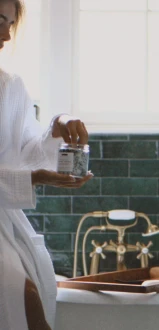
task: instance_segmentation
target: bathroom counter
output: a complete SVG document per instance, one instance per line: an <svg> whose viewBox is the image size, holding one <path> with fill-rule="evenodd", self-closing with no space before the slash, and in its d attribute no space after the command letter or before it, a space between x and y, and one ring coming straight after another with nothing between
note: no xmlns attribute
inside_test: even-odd
<svg viewBox="0 0 159 330"><path fill-rule="evenodd" d="M159 326L159 294L155 293L155 292L147 294L112 292L93 292L81 290L58 288L57 301L57 309L55 330L106 330L104 329L112 330L116 330L120 328L122 330L156 330Z"/></svg>

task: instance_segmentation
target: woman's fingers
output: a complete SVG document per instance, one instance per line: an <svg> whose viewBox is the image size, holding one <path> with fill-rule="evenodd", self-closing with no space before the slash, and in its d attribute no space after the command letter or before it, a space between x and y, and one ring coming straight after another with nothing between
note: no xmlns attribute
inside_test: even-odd
<svg viewBox="0 0 159 330"><path fill-rule="evenodd" d="M47 179L48 185L53 185L57 187L64 187L75 188L80 187L94 176L93 175L92 173L87 173L89 174L81 178L76 178L72 176L68 175L62 175L64 174L55 173L58 175L49 176L49 179Z"/></svg>
<svg viewBox="0 0 159 330"><path fill-rule="evenodd" d="M34 171L32 173L32 184L34 185L43 184L50 185L58 187L65 187L76 188L82 186L82 185L93 177L93 174L89 172L88 173L85 177L81 178L76 178L70 175L62 174L52 171L42 170L44 169L40 170Z"/></svg>
<svg viewBox="0 0 159 330"><path fill-rule="evenodd" d="M67 124L66 126L68 130L71 141L71 143L77 144L87 144L88 142L88 134L86 129L83 123L78 119L76 120L70 120Z"/></svg>
<svg viewBox="0 0 159 330"><path fill-rule="evenodd" d="M55 184L54 185L54 186L59 187L74 188L79 188L83 185L93 177L93 175L94 174L90 173L89 174L85 176L82 178L73 178L76 179L72 182L64 182L66 183L59 181L61 180L57 180Z"/></svg>
<svg viewBox="0 0 159 330"><path fill-rule="evenodd" d="M79 139L78 143L81 144L87 144L88 142L88 133L84 124L84 123L81 122L80 125L77 126L77 130L79 138Z"/></svg>
<svg viewBox="0 0 159 330"><path fill-rule="evenodd" d="M88 133L84 124L80 119L67 115L61 115L60 117L56 118L56 120L54 123L52 131L52 136L55 137L61 136L64 140L66 143L70 143L77 144L77 143L82 144L87 144L88 142Z"/></svg>
<svg viewBox="0 0 159 330"><path fill-rule="evenodd" d="M76 180L71 176L63 174L60 174L54 171L50 171L42 169L38 169L40 170L32 171L31 175L32 181L33 186L34 185L43 184L50 184L52 185L57 182L63 182L64 184L69 182L73 182Z"/></svg>

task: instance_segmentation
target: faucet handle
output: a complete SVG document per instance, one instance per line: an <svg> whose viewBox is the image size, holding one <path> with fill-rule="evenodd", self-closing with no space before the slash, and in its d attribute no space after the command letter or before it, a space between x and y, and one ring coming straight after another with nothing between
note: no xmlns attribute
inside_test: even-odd
<svg viewBox="0 0 159 330"><path fill-rule="evenodd" d="M95 240L92 240L91 242L94 247L95 247L94 252L93 250L90 254L90 257L92 257L96 254L97 254L101 255L102 259L106 259L106 257L104 253L103 252L104 248L107 246L107 242L104 242L101 246L100 244L95 242Z"/></svg>
<svg viewBox="0 0 159 330"><path fill-rule="evenodd" d="M140 252L137 256L137 259L140 259L144 257L149 257L150 259L154 258L153 254L149 251L149 249L153 244L151 240L147 245L143 244L139 242L136 243L136 245Z"/></svg>

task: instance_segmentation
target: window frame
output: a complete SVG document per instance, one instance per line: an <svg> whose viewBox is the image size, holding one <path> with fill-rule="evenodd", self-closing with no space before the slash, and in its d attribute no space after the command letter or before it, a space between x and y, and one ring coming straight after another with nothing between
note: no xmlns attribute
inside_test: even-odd
<svg viewBox="0 0 159 330"><path fill-rule="evenodd" d="M41 92L45 89L45 94L46 94L44 102L40 103L39 100L34 100L40 107L42 122L46 119L47 124L53 116L62 113L68 113L74 116L79 117L84 121L89 133L148 133L155 134L159 132L159 113L150 114L145 118L139 113L136 119L131 113L120 115L106 113L108 114L104 117L98 113L90 115L87 111L81 117L79 113L78 79L79 75L79 25L80 19L79 14L80 4L80 0L48 0L50 8L50 17L48 18L50 21L50 44L48 48L50 53L49 60L46 70L46 81L42 82ZM46 55L44 46L44 52L41 57L42 62ZM148 17L147 19L147 37L148 35ZM148 53L148 36L147 38L147 55ZM147 56L147 68L148 66L148 54ZM41 73L45 75L45 70ZM48 20L46 16L44 20ZM147 71L145 75L149 75Z"/></svg>
<svg viewBox="0 0 159 330"><path fill-rule="evenodd" d="M127 114L123 113L122 117L120 112L120 115L114 114L106 114L109 116L107 121L107 116L103 119L103 115L101 115L101 119L99 113L98 113L90 118L90 115L86 112L81 118L85 123L89 133L122 133L155 134L159 132L159 114L155 113L147 112L147 116L144 114L138 114L136 119L133 113L125 115ZM79 103L78 92L78 81L79 73L78 69L79 49L78 41L79 39L79 16L80 0L72 0L72 74L72 90L71 94L72 98L71 107L71 114L77 116L79 115L78 110ZM148 84L148 23L148 17L146 19L146 28L147 40L145 46L147 50L146 59L146 72L147 86ZM115 122L113 117L115 116ZM146 15L148 16L148 11Z"/></svg>

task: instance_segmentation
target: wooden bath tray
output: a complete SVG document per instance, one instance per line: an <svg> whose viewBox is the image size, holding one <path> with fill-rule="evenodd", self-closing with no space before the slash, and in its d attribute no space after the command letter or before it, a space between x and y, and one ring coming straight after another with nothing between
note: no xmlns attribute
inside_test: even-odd
<svg viewBox="0 0 159 330"><path fill-rule="evenodd" d="M60 288L78 289L90 291L116 291L120 292L141 293L147 293L154 292L159 293L159 284L154 284L146 286L140 284L147 280L153 280L150 276L150 268L141 268L137 269L131 269L123 271L119 271L103 273L99 274L84 276L72 278L64 281L58 281L56 285Z"/></svg>

